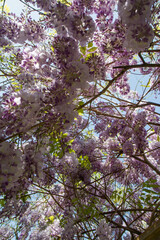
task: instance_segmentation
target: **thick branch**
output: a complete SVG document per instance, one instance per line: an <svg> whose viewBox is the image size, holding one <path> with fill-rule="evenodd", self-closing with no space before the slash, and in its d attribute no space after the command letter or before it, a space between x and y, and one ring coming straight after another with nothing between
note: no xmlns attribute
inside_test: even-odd
<svg viewBox="0 0 160 240"><path fill-rule="evenodd" d="M145 209L139 208L130 208L132 209L127 209L117 210L120 212L135 212L139 211L137 212L142 211L147 212L151 212L154 210L149 208L147 209L143 208ZM117 213L114 211L107 211L109 212L105 212L103 213L107 215ZM160 210L156 210L158 209L156 207L155 212L160 212ZM160 206L160 203L159 204Z"/></svg>
<svg viewBox="0 0 160 240"><path fill-rule="evenodd" d="M153 165L152 166L151 162L149 162L145 155L143 155L144 159L144 161L138 157L133 155L131 157L135 158L137 160L142 162L146 164L151 168L153 169L151 170L153 170L159 175L160 175L160 171Z"/></svg>
<svg viewBox="0 0 160 240"><path fill-rule="evenodd" d="M134 68L149 67L154 67L152 68L156 67L160 67L160 64L156 63L158 64L150 64L146 63L144 64L130 65L125 65L112 67L116 69L119 68L120 68L128 70Z"/></svg>

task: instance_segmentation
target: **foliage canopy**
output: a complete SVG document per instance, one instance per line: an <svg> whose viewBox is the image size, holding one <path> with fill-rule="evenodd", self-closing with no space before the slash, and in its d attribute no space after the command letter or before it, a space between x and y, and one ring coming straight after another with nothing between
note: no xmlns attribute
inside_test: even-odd
<svg viewBox="0 0 160 240"><path fill-rule="evenodd" d="M8 1L1 0L0 31L0 71L1 81L0 130L0 235L0 239L37 240L43 239L48 240L87 240L106 240L135 239L157 220L160 215L160 202L159 198L160 188L160 113L159 109L160 75L159 45L160 41L159 4L158 0L75 0L71 1L63 0L20 0L26 7L20 16L10 13L5 5ZM36 21L31 15L35 12L40 15Z"/></svg>

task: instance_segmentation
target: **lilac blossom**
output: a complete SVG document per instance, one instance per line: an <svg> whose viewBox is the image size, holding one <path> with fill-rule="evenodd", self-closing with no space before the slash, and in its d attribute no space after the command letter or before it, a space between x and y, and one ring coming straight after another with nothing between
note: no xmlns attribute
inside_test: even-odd
<svg viewBox="0 0 160 240"><path fill-rule="evenodd" d="M19 149L15 149L15 145L7 142L4 142L0 144L0 156L1 160L0 171L0 183L1 189L3 189L5 191L9 190L17 184L18 184L18 179L23 175L24 171L24 163L22 157L22 153Z"/></svg>
<svg viewBox="0 0 160 240"><path fill-rule="evenodd" d="M147 23L148 24L140 25L133 25L129 27L126 31L126 39L124 43L124 47L126 47L128 49L132 50L136 52L142 51L150 47L150 43L151 43L154 37L154 33L152 27Z"/></svg>
<svg viewBox="0 0 160 240"><path fill-rule="evenodd" d="M104 219L102 220L101 220L98 227L97 228L96 232L99 238L99 240L106 240L104 239L110 240L111 238L111 230L110 226L106 223Z"/></svg>
<svg viewBox="0 0 160 240"><path fill-rule="evenodd" d="M131 156L132 155L134 151L134 147L132 143L130 141L126 141L123 145L122 147L123 153L125 153L127 155Z"/></svg>

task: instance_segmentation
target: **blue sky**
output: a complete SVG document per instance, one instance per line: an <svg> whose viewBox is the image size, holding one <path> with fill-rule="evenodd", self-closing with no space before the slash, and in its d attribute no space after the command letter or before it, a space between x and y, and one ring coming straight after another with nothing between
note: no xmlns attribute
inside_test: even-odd
<svg viewBox="0 0 160 240"><path fill-rule="evenodd" d="M17 15L21 15L20 14L22 10L23 7L24 9L24 4L22 3L18 0L6 0L5 4L6 4L8 8L9 6L10 11L16 13Z"/></svg>
<svg viewBox="0 0 160 240"><path fill-rule="evenodd" d="M9 9L10 11L11 12L12 12L19 16L21 13L23 8L24 9L26 8L25 4L24 4L19 0L6 0L5 3ZM36 19L39 16L38 13L34 12L35 13L31 14L32 17Z"/></svg>

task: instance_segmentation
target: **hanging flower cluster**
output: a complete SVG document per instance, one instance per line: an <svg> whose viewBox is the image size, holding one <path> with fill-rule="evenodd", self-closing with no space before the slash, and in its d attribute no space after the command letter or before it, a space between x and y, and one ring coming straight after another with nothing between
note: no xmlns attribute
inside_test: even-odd
<svg viewBox="0 0 160 240"><path fill-rule="evenodd" d="M151 25L152 21L151 16L151 7L154 1L150 0L143 1L139 0L134 1L130 0L126 1L127 0L119 0L118 5L118 13L122 21L126 28L124 46L128 49L130 49L136 52L142 51L148 48L150 45L154 37L154 33L152 28Z"/></svg>

